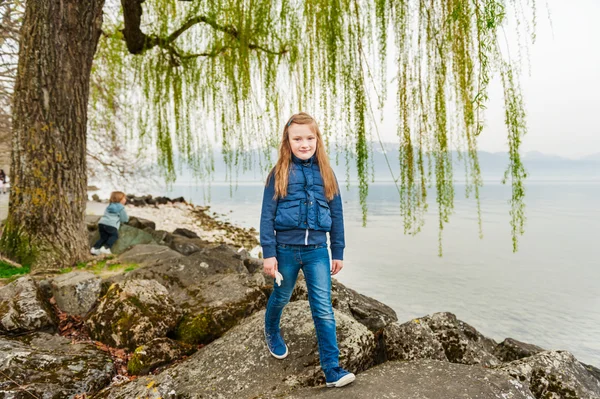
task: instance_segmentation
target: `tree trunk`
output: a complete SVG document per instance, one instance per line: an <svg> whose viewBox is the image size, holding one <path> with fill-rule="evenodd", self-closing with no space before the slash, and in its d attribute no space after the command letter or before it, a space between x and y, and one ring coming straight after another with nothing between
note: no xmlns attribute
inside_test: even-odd
<svg viewBox="0 0 600 399"><path fill-rule="evenodd" d="M26 10L21 32L18 69L13 101L13 124L11 182L9 214L0 242L2 252L23 264L30 264L35 272L55 270L85 258L88 248L88 236L84 222L87 195L86 156L86 130L90 72L101 30L103 0L37 0L26 2Z"/></svg>

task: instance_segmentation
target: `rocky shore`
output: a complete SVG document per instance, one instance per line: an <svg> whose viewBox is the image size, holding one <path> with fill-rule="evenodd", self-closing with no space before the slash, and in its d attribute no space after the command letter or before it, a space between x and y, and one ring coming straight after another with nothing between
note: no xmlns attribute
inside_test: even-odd
<svg viewBox="0 0 600 399"><path fill-rule="evenodd" d="M569 352L545 348L508 338L499 343L480 334L476 329L447 311L399 322L393 309L333 280L333 303L338 330L341 365L357 374L356 382L342 389L325 389L304 281L301 277L282 319L282 333L290 349L290 357L280 361L269 356L263 337L264 310L273 282L262 274L262 260L250 253L257 248L256 231L243 229L218 220L208 209L179 202L147 204L143 207L127 206L131 221L123 226L112 256L90 259L56 275L23 277L5 281L0 291L0 398L322 398L470 398L585 399L600 398L600 369L581 363ZM97 223L103 207L87 217L90 244L97 238Z"/></svg>

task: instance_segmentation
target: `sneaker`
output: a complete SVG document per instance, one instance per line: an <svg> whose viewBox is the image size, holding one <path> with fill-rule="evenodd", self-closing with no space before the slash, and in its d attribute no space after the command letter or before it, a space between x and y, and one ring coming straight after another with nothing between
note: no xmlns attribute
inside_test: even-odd
<svg viewBox="0 0 600 399"><path fill-rule="evenodd" d="M351 383L355 380L355 375L347 371L340 367L335 367L328 369L324 370L326 378L326 387L342 387Z"/></svg>
<svg viewBox="0 0 600 399"><path fill-rule="evenodd" d="M94 248L93 246L90 251L91 254L94 255L100 255L99 249Z"/></svg>
<svg viewBox="0 0 600 399"><path fill-rule="evenodd" d="M110 249L105 247L101 247L99 250L99 254L107 255L111 255L112 253Z"/></svg>
<svg viewBox="0 0 600 399"><path fill-rule="evenodd" d="M265 338L268 349L272 356L278 359L283 359L287 357L289 352L288 353L288 348L283 339L279 333L275 334L267 334L265 330Z"/></svg>

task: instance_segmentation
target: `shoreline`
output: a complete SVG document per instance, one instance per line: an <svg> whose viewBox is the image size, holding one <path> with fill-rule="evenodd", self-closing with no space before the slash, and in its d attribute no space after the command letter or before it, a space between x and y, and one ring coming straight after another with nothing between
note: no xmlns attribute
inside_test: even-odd
<svg viewBox="0 0 600 399"><path fill-rule="evenodd" d="M211 211L211 206L199 206L183 202L138 206L129 203L124 206L129 217L133 217L151 220L156 224L156 230L162 230L171 233L177 229L187 229L197 234L201 239L213 243L224 243L238 248L244 248L253 258L258 258L261 253L258 237L259 235L255 228L245 228L235 225L228 221L221 220L218 213ZM108 204L101 202L89 201L86 206L86 216L101 216Z"/></svg>

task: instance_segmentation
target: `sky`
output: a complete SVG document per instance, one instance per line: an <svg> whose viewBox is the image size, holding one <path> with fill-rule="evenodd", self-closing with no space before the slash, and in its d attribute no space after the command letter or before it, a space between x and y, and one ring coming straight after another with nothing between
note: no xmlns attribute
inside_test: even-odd
<svg viewBox="0 0 600 399"><path fill-rule="evenodd" d="M521 78L527 116L528 130L521 147L524 152L537 151L548 154L554 154L569 158L577 158L600 152L600 24L596 23L600 15L600 0L536 0L538 12L535 44L529 46L530 58L529 72L525 66ZM494 152L507 151L507 133L504 124L504 111L501 82L497 77L490 85L490 100L486 114L486 125L478 144L480 150ZM394 128L385 121L380 129L383 141L397 141Z"/></svg>

